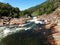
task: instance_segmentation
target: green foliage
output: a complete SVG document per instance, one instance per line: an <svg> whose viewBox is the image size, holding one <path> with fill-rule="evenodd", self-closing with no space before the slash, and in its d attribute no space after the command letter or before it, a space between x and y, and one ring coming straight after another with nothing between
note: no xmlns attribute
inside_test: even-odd
<svg viewBox="0 0 60 45"><path fill-rule="evenodd" d="M43 13L38 11L40 10L38 10L34 12L33 11L32 15L37 16Z"/></svg>
<svg viewBox="0 0 60 45"><path fill-rule="evenodd" d="M60 6L60 0L49 0L45 1L45 2L41 4L30 8L23 11L20 11L19 8L15 7L17 8L13 7L7 3L8 4L2 3L0 1L0 18L2 16L6 16L15 17L26 16L27 15L28 16L32 14L36 16L38 15L47 14L51 13L52 12Z"/></svg>
<svg viewBox="0 0 60 45"><path fill-rule="evenodd" d="M16 8L13 7L7 3L8 4L2 3L0 1L0 16L8 16L15 17L19 17L20 10L18 10L20 9L16 7Z"/></svg>
<svg viewBox="0 0 60 45"><path fill-rule="evenodd" d="M60 0L47 0L47 1L41 4L34 7L32 7L28 9L27 10L27 11L33 13L31 14L37 15L48 14L52 12L57 8L58 8L60 4Z"/></svg>

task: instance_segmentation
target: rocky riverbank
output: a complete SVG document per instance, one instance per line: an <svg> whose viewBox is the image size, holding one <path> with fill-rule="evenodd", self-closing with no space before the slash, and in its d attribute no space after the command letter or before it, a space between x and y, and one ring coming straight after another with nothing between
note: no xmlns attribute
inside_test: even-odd
<svg viewBox="0 0 60 45"><path fill-rule="evenodd" d="M21 26L20 24L26 24L27 21L28 19L28 22L34 22L36 24L34 27L34 28L32 28L32 30L27 30L23 33L24 36L28 35L29 33L32 33L33 35L32 37L34 37L35 34L36 33L36 35L39 34L40 37L42 36L42 38L43 38L42 41L43 43L47 43L47 42L44 42L46 40L44 39L45 37L48 39L46 41L48 41L49 44L51 45L60 45L60 16L59 15L60 15L60 13L57 12L57 10L51 14L48 15L42 15L42 16L33 17L33 18L9 18L9 17L4 17L0 19L0 26L4 26L4 25L20 25ZM28 34L24 35L25 32ZM38 37L36 36L37 38L36 39L38 39ZM47 38L46 35L48 35ZM22 38L24 38L23 36ZM42 34L40 35L40 34ZM35 32L34 32L35 31ZM28 32L29 32L29 33ZM32 33L33 32L33 33ZM34 34L33 33L34 33ZM50 33L50 34L49 34ZM15 34L14 34L15 35ZM49 34L49 35L48 34ZM15 38L15 37L14 38ZM11 39L11 38L10 38ZM40 39L40 38L39 38ZM22 40L23 40L23 39ZM43 39L44 39L44 40ZM16 40L15 41L16 41ZM40 40L39 41L40 41Z"/></svg>
<svg viewBox="0 0 60 45"><path fill-rule="evenodd" d="M22 17L20 18L16 18L6 17L2 17L0 20L0 26L9 25L15 25L22 24L26 23L27 20L31 18L26 18Z"/></svg>

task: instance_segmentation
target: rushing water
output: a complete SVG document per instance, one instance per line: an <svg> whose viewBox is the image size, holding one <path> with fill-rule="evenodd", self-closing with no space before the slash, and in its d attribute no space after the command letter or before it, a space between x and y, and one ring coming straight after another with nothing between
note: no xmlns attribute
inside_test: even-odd
<svg viewBox="0 0 60 45"><path fill-rule="evenodd" d="M23 24L24 26L21 27L21 25L13 25L0 27L0 38L8 35L14 33L19 32L21 30L29 30L35 27L35 23L31 23L33 22L29 23Z"/></svg>
<svg viewBox="0 0 60 45"><path fill-rule="evenodd" d="M22 24L23 27L20 26L22 25L16 25L6 26L0 27L0 42L1 42L0 45L49 45L47 41L46 40L47 34L48 36L48 31L44 29L40 30L40 26L41 28L45 25L43 24L36 24L32 22L30 22L25 24L24 23L24 27ZM2 39L3 40L1 40L1 39Z"/></svg>

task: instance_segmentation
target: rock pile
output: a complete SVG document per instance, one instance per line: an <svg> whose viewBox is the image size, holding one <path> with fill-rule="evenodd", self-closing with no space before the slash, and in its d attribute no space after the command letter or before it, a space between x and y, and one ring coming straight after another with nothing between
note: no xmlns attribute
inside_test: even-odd
<svg viewBox="0 0 60 45"><path fill-rule="evenodd" d="M9 25L15 25L13 24L17 25L26 23L26 20L30 19L28 18L15 18L3 17L4 18L0 19L0 26Z"/></svg>

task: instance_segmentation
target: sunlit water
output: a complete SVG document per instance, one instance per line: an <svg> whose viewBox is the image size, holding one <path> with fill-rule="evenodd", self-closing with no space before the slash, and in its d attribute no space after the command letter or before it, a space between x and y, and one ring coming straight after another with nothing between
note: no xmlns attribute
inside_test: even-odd
<svg viewBox="0 0 60 45"><path fill-rule="evenodd" d="M27 44L29 45L29 44L38 45L38 43L39 43L39 45L41 44L39 42L35 40L35 37L36 37L36 39L40 41L39 39L41 39L36 36L39 36L40 37L41 35L39 33L42 33L39 31L39 33L37 33L33 31L37 31L37 30L40 30L40 27L42 27L44 25L44 22L41 21L38 21L34 19L33 20L31 20L24 24L21 25L10 25L10 26L7 25L7 26L2 26L2 27L0 27L0 43L3 45L3 44L6 45L4 44L4 41L6 42L7 45L11 45L11 44L14 44L15 45L15 43L14 42L16 42L17 43L17 45L19 44L19 45L22 44L22 45L25 45L25 44L27 45ZM42 34L44 34L45 35L45 31L44 30L42 30L43 31ZM24 44L24 41L23 40L25 40L26 43ZM17 39L18 40L17 42L16 41L15 39ZM6 40L3 39L6 38ZM15 40L15 41L12 41L12 40ZM19 42L19 40L22 40ZM31 40L32 42L29 42ZM12 36L14 37L12 38ZM27 39L26 37L28 37ZM32 40L34 38L34 40ZM4 40L3 42L2 40ZM7 40L8 42L6 42ZM22 38L22 39L19 39ZM30 39L28 40L28 39ZM20 42L22 42L20 43ZM21 31L22 31L22 32ZM37 34L38 34L38 35ZM9 37L9 38L8 38ZM9 40L9 41L8 40ZM10 41L11 40L11 41ZM12 42L11 41L12 41ZM2 42L2 43L1 42ZM9 43L8 43L9 42ZM10 42L11 42L11 43ZM19 42L19 43L18 43ZM28 42L28 43L27 42ZM10 44L9 44L10 43Z"/></svg>
<svg viewBox="0 0 60 45"><path fill-rule="evenodd" d="M38 23L34 23L34 22L28 22L28 23L22 25L10 25L10 26L3 26L3 27L0 27L0 42L1 44L0 45L43 45L44 44L45 45L45 44L48 45L48 43L47 40L45 40L46 38L45 37L48 36L49 32L48 30L45 30L45 29L42 30L40 28L42 28L42 26L44 26L45 24L41 24L39 21ZM42 44L41 44L41 41L42 41ZM36 21L35 21L36 22ZM39 31L39 32L38 31ZM37 33L38 32L38 33Z"/></svg>
<svg viewBox="0 0 60 45"><path fill-rule="evenodd" d="M22 24L25 26L20 25L16 25L6 26L0 27L0 40L1 38L6 36L17 32L23 30L29 30L35 27L36 25L36 24L31 22L31 23ZM21 26L22 26L22 27L21 28Z"/></svg>

